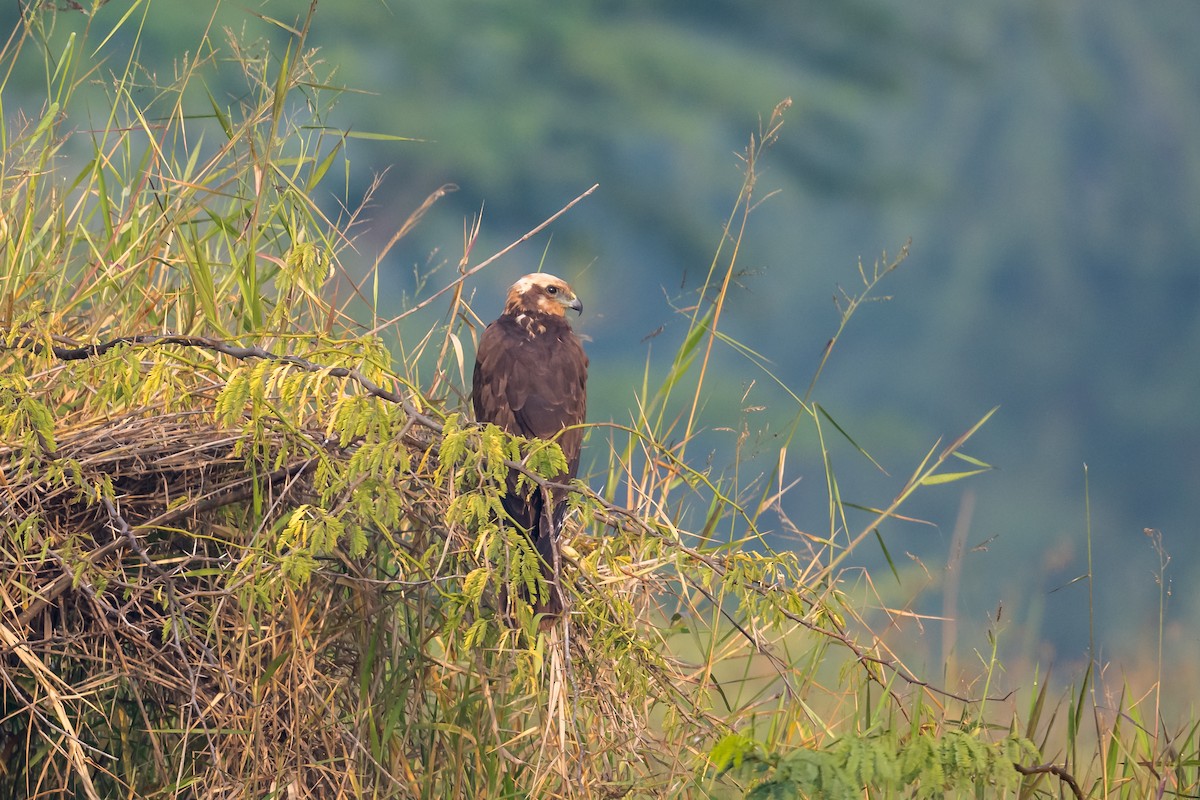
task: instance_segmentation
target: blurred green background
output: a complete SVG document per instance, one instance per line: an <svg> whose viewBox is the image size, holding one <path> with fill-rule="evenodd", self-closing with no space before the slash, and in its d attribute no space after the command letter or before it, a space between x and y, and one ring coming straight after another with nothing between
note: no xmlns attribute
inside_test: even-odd
<svg viewBox="0 0 1200 800"><path fill-rule="evenodd" d="M505 284L540 264L572 281L588 307L577 328L592 340L591 419L628 422L647 356L669 358L686 326L670 305L693 303L740 184L738 153L781 99L794 99L779 141L765 157L760 193L779 191L753 215L741 275L722 327L771 361L773 372L802 393L839 318L831 299L840 284L855 291L859 257L868 265L912 239L911 256L883 288L894 299L865 308L855 319L818 388L817 399L891 474L881 475L845 444L833 450L845 500L884 506L939 435L954 438L995 405L1002 407L968 449L999 469L980 478L927 490L908 511L937 525L891 525L882 532L903 581L863 550L885 603L940 615L952 531L961 511L967 539L956 606L962 655L1002 607L1008 645L1041 662L1083 659L1089 636L1086 562L1085 464L1089 478L1097 630L1102 656L1136 661L1153 650L1158 626L1158 556L1143 529L1160 529L1170 562L1167 646L1171 659L1196 662L1200 498L1200 3L1044 0L785 2L322 0L311 37L339 83L368 93L343 95L332 120L344 128L414 137L418 142L349 140L351 199L385 172L357 244L364 274L404 218L441 184L458 186L384 262L385 311L451 281L468 219L484 210L476 262L534 226L595 182L599 190L542 236L468 283L481 316L495 316ZM129 50L142 14L141 59L148 69L170 71L204 33L224 48L224 29L281 44L287 35L255 14L295 25L307 2L213 5L112 2L98 11L97 31L132 12L113 45ZM751 431L743 475L771 469L797 407L749 362L727 349L717 361L727 393L710 398L706 423ZM801 528L821 535L828 527L821 461L811 438L802 433L790 446L785 511ZM45 75L33 67L10 77L3 113L45 97ZM729 465L732 436L715 430L703 443L718 471ZM57 30L80 29L84 15L65 12ZM939 653L940 624L929 623L930 656ZM198 96L197 117L212 113Z"/></svg>

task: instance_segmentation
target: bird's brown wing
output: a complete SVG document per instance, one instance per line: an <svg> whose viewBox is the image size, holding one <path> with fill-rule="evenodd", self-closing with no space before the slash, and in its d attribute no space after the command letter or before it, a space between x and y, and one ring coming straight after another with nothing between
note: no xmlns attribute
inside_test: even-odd
<svg viewBox="0 0 1200 800"><path fill-rule="evenodd" d="M481 338L473 378L472 397L477 420L494 423L508 432L528 438L557 439L568 462L567 478L576 475L582 441L581 425L586 418L586 380L588 359L576 337L563 322L560 330L553 329L530 339L517 325L502 318L488 327Z"/></svg>
<svg viewBox="0 0 1200 800"><path fill-rule="evenodd" d="M578 466L583 434L580 426L586 417L586 379L588 359L580 344L565 322L549 325L547 331L532 338L507 314L491 324L480 338L472 384L472 399L477 421L494 423L505 431L528 438L557 439L569 465L566 472L556 477L561 481L575 476ZM546 498L540 491L518 490L517 475L510 475L502 504L509 517L528 534L542 561L542 572L549 595L529 598L536 613L545 615L544 620L551 621L563 613L563 599L557 582L558 566L557 540L566 506L561 491L551 491L553 513L545 513Z"/></svg>

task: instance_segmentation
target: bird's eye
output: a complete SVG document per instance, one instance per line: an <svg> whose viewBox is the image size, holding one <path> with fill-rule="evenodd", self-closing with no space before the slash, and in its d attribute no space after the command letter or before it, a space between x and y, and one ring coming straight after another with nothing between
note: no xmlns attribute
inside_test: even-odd
<svg viewBox="0 0 1200 800"><path fill-rule="evenodd" d="M558 288L554 286L549 286L545 288L547 293L552 296L558 294Z"/></svg>

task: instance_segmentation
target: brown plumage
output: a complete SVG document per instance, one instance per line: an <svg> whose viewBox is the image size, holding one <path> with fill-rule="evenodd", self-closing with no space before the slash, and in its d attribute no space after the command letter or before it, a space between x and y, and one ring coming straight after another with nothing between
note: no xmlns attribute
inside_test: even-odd
<svg viewBox="0 0 1200 800"><path fill-rule="evenodd" d="M480 340L473 377L472 400L477 421L494 423L506 432L528 438L557 439L566 459L567 470L551 480L566 483L577 474L586 410L587 356L565 317L568 308L582 314L582 304L564 280L545 273L533 273L520 278L509 290L503 314L486 328ZM518 491L516 476L511 475L502 504L509 517L529 535L542 561L542 571L549 593L531 598L535 613L545 614L544 621L552 623L563 611L563 601L557 582L559 560L557 542L566 505L562 490L550 492L551 510L547 513L544 494L536 489Z"/></svg>

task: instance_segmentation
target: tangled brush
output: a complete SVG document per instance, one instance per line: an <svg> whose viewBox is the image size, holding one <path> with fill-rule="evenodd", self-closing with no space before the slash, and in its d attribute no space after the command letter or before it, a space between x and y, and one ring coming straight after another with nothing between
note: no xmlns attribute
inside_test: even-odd
<svg viewBox="0 0 1200 800"><path fill-rule="evenodd" d="M655 534L654 525L577 486L569 540L574 566L564 583L577 609L567 630L538 634L531 612L515 621L495 612L496 596L538 571L529 543L496 516L508 469L522 469L537 483L537 454L497 430L462 426L379 368L381 350L370 339L309 342L303 357L197 337L145 336L86 346L42 345L29 336L15 339L3 355L1 479L3 490L0 632L6 646L3 746L6 781L18 792L98 797L121 793L180 792L199 797L250 797L284 791L322 797L419 796L421 785L464 788L460 765L466 721L490 720L489 730L473 732L470 752L497 752L536 787L584 779L589 791L622 793L640 763L632 744L654 742L649 717L668 707L676 734L687 728L719 730L721 721L689 694L706 686L708 667L694 668L634 633L639 617L661 618L649 595L669 585L672 559L658 552L630 562L630 542ZM686 752L659 744L674 769L694 769ZM597 539L577 534L598 527L618 535Z"/></svg>
<svg viewBox="0 0 1200 800"><path fill-rule="evenodd" d="M180 778L179 760L200 756L207 765L200 796L269 791L280 775L291 775L309 790L343 791L363 780L353 767L364 760L344 713L355 638L376 610L413 596L379 589L396 576L373 575L364 559L352 560L344 544L361 556L365 548L361 526L351 543L347 524L369 524L368 515L333 515L373 483L371 472L347 473L353 453L394 436L392 450L405 465L429 453L434 422L351 367L334 368L200 339L148 337L88 348L16 347L6 355L0 464L4 570L0 579L3 634L10 651L5 679L3 748L10 776L24 775L29 791L75 786L83 796L97 796L95 772L124 785L168 784ZM314 407L331 399L334 384L342 390L341 405L394 401L399 413L377 415L375 437L312 429ZM403 510L411 530L444 532L435 503L426 495ZM229 383L219 379L230 362L242 365L231 373L247 393L231 400ZM408 552L419 554L424 545L419 536L404 540ZM320 559L345 561L327 571L314 569ZM399 498L417 475L393 483ZM326 388L317 402L295 394ZM272 779L254 787L253 776L265 773Z"/></svg>

